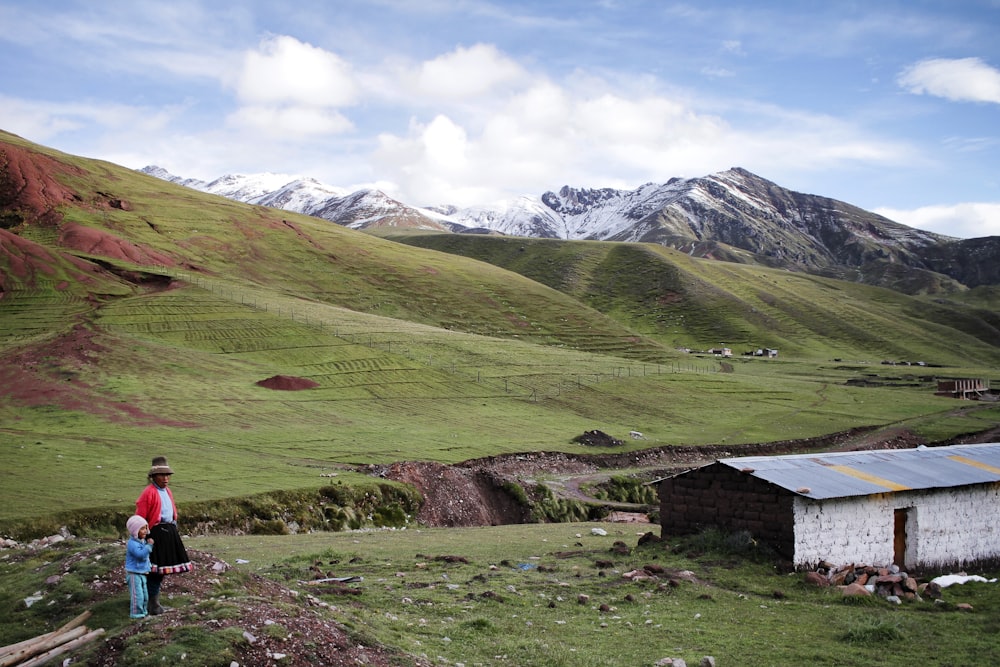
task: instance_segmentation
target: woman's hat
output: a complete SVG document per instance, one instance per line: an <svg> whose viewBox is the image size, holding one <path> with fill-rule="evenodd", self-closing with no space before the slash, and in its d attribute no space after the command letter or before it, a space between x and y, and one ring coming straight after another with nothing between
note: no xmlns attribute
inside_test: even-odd
<svg viewBox="0 0 1000 667"><path fill-rule="evenodd" d="M146 519L138 515L133 515L127 520L126 525L128 531L131 536L138 538L138 534L139 530L147 525Z"/></svg>
<svg viewBox="0 0 1000 667"><path fill-rule="evenodd" d="M172 475L174 472L167 463L167 457L159 456L152 459L152 466L147 476L162 474Z"/></svg>

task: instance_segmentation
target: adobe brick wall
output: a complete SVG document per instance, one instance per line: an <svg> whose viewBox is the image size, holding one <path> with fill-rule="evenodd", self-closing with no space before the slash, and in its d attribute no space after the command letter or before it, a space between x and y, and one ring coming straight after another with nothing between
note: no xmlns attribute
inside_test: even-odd
<svg viewBox="0 0 1000 667"><path fill-rule="evenodd" d="M795 500L796 541L793 562L798 567L811 567L822 560L837 564L856 563L888 565L894 560L894 512L898 509L907 510L905 568L936 569L994 562L1000 558L1000 525L996 522L1000 511L1000 482L949 488L904 491L819 501L800 497Z"/></svg>
<svg viewBox="0 0 1000 667"><path fill-rule="evenodd" d="M757 539L766 542L783 556L791 559L794 554L793 494L750 475L719 463L714 463L678 476L662 480L659 485L661 531L663 535L681 535L695 533L706 527L715 526L731 532L748 531Z"/></svg>

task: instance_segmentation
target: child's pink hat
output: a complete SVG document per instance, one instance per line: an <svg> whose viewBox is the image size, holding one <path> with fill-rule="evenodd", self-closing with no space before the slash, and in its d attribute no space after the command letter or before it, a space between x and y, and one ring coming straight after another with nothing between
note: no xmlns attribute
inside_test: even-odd
<svg viewBox="0 0 1000 667"><path fill-rule="evenodd" d="M138 515L133 515L127 520L126 525L128 531L131 536L138 538L138 534L139 530L147 525L147 521L142 517Z"/></svg>

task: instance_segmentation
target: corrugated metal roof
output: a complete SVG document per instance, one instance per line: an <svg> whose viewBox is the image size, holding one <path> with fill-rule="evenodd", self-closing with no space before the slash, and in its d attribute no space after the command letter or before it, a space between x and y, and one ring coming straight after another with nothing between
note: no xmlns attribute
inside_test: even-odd
<svg viewBox="0 0 1000 667"><path fill-rule="evenodd" d="M1000 481L1000 443L909 448L908 449L774 456L755 456L720 459L719 463L747 473L800 495L817 499L855 496L906 490L942 488Z"/></svg>

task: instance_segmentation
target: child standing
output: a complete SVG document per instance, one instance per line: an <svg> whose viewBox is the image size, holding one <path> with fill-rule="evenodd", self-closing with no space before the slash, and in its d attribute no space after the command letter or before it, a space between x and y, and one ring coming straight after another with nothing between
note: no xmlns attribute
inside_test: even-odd
<svg viewBox="0 0 1000 667"><path fill-rule="evenodd" d="M153 539L148 537L149 530L147 521L142 516L134 515L127 520L126 526L130 536L127 544L125 569L130 598L130 618L137 619L147 617L149 597L147 586L147 575L151 569L150 554L153 549Z"/></svg>

